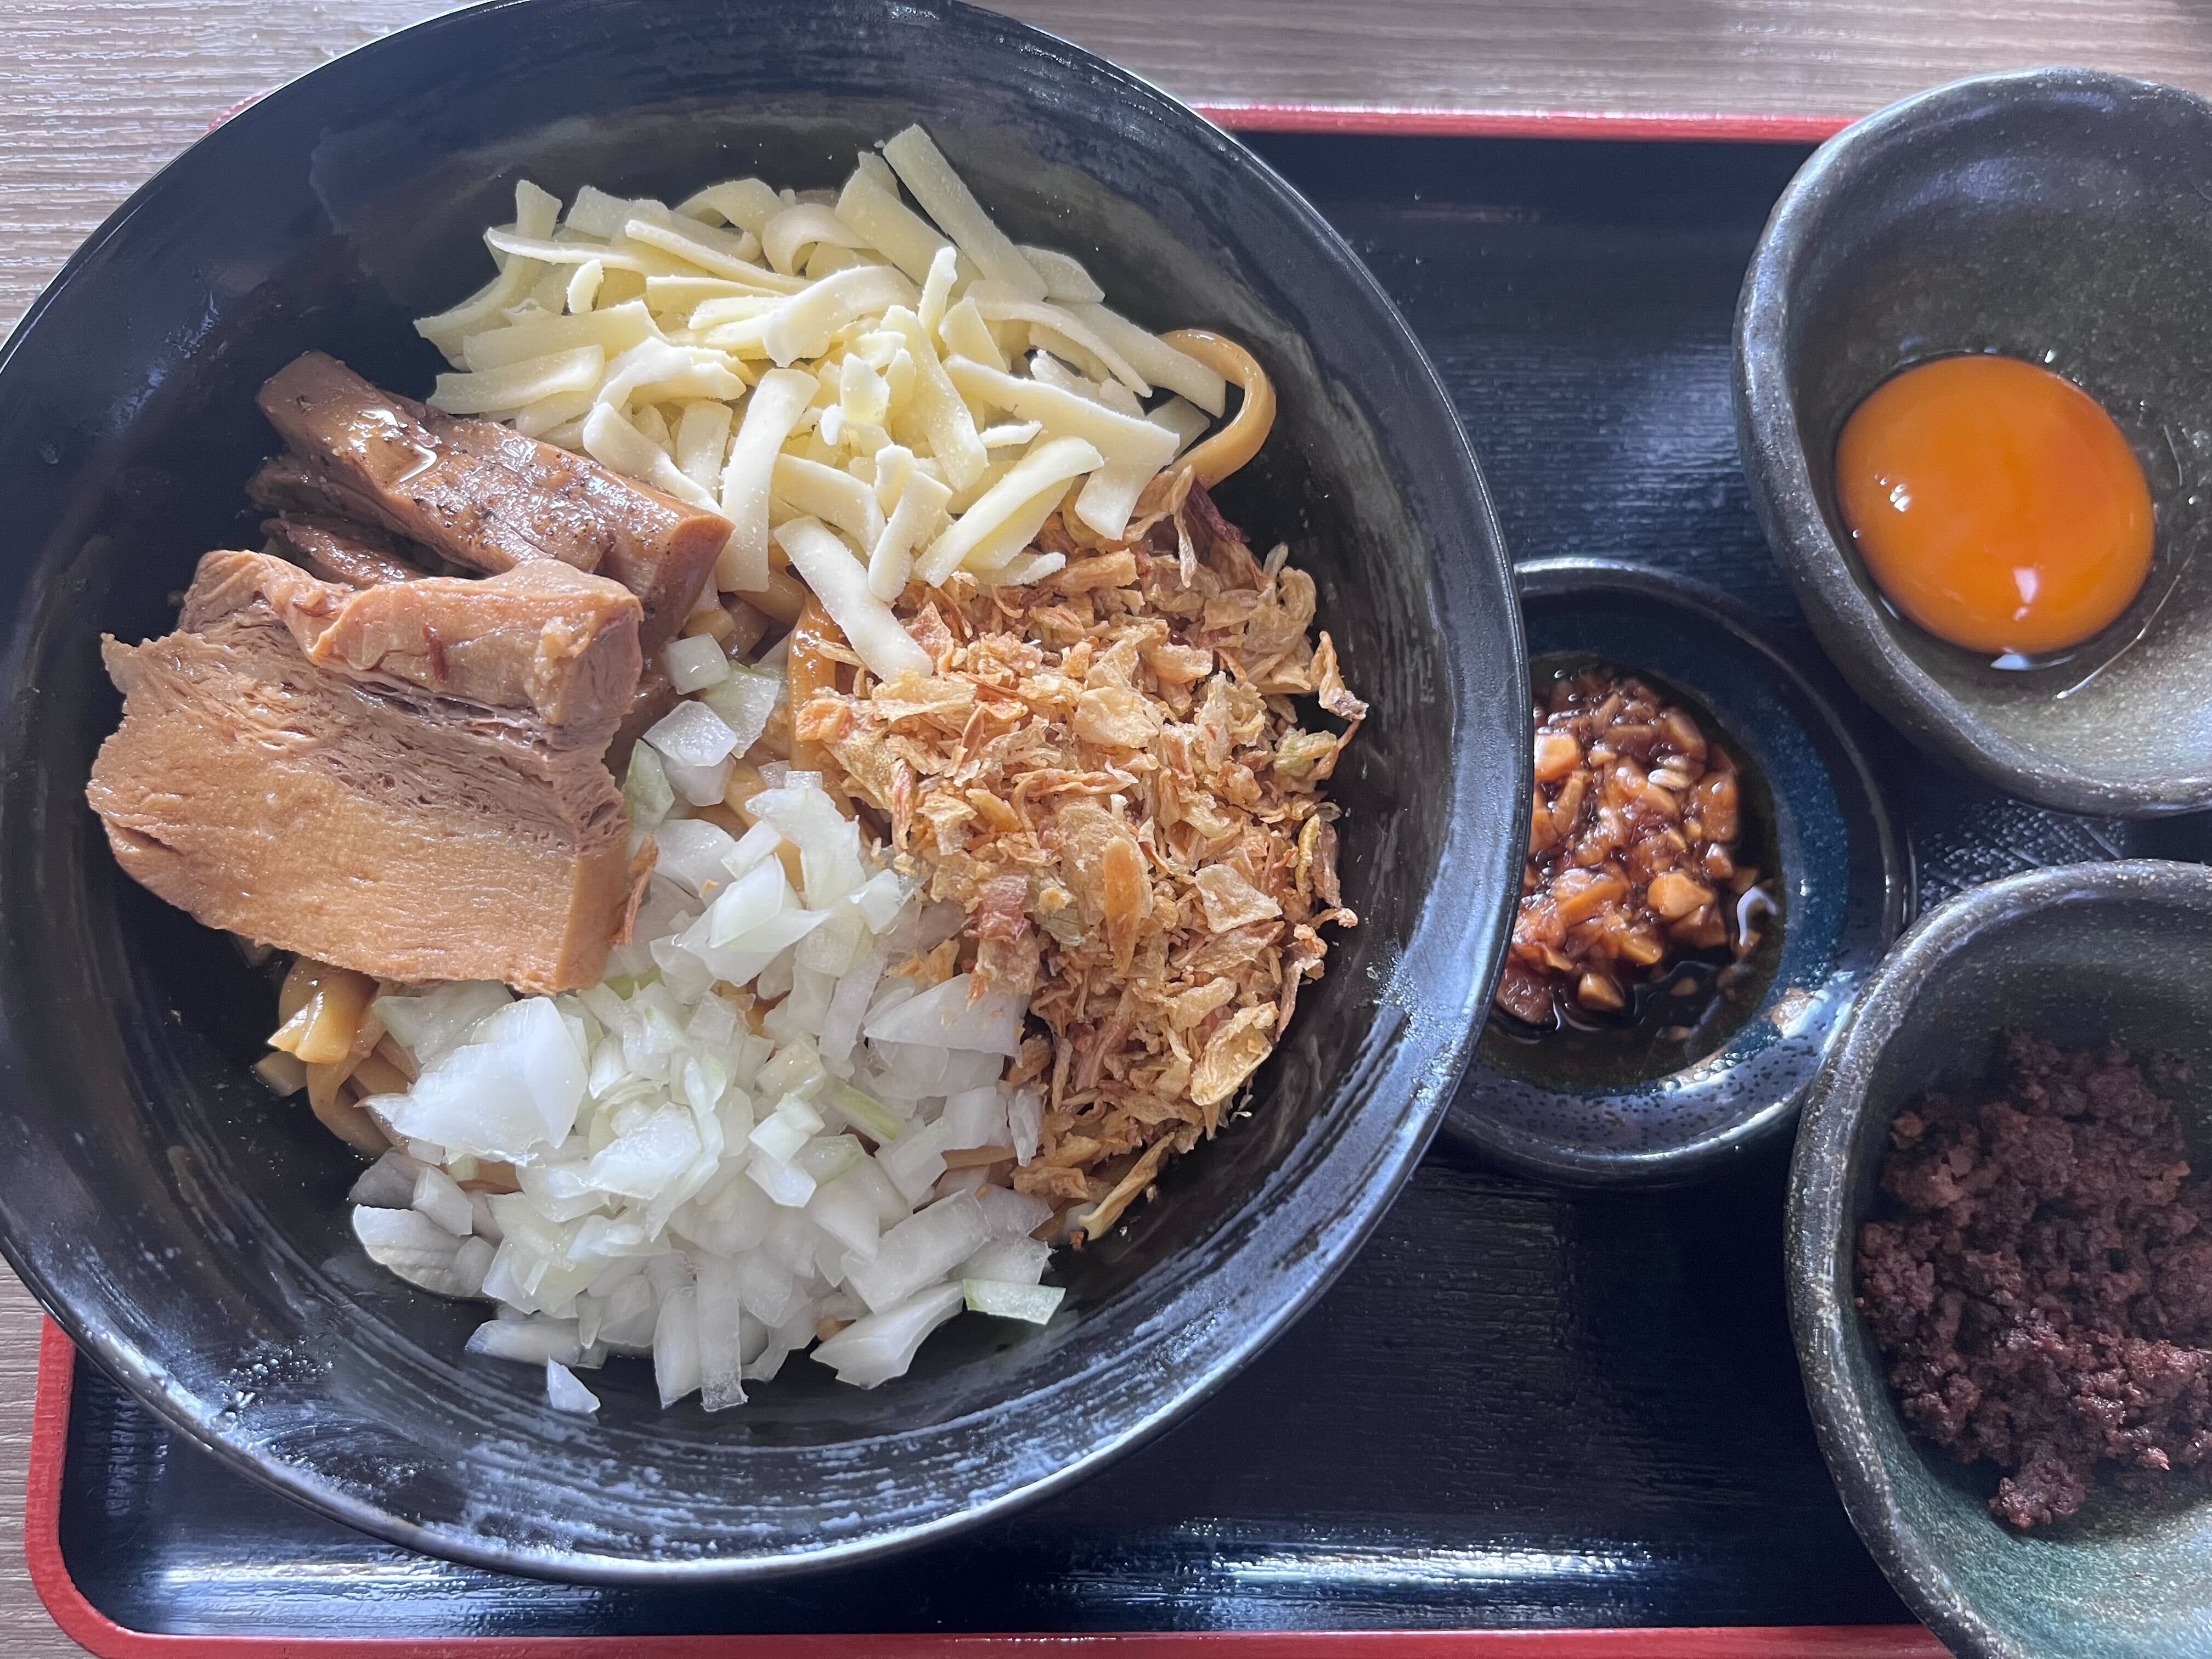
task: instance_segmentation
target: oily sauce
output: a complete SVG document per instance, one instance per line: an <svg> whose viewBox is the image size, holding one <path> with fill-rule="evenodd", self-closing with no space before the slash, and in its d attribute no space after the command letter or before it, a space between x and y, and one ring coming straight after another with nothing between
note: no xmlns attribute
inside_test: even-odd
<svg viewBox="0 0 2212 1659"><path fill-rule="evenodd" d="M1716 724L1679 694L1612 665L1565 655L1538 661L1532 702L1535 792L1522 896L1484 1049L1492 1064L1509 1073L1566 1086L1614 1088L1677 1069L1722 1042L1753 1005L1779 951L1778 855L1764 783L1729 750Z"/></svg>
<svg viewBox="0 0 2212 1659"><path fill-rule="evenodd" d="M2016 358L1980 355L1945 357L1907 369L1879 386L1849 416L1836 449L1838 507L1872 577L1903 615L1938 637L1972 650L2029 659L2078 646L2118 619L2142 586L2150 567L2155 522L2148 488L2126 438L2097 401L2060 375Z"/></svg>

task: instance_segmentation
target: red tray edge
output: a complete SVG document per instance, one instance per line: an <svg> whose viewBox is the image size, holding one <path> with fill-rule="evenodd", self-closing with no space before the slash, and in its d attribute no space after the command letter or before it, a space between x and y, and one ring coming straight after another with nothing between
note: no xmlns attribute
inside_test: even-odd
<svg viewBox="0 0 2212 1659"><path fill-rule="evenodd" d="M26 1495L25 1553L33 1589L63 1632L100 1659L272 1659L307 1654L317 1659L430 1659L463 1647L476 1659L697 1659L701 1655L823 1656L872 1652L915 1659L974 1652L1109 1650L1119 1659L1147 1659L1218 1648L1297 1659L1338 1659L1381 1651L1404 1659L1943 1659L1944 1648L1922 1626L1753 1626L1434 1632L1136 1632L1090 1634L949 1634L390 1639L169 1636L135 1631L108 1619L73 1582L59 1542L59 1510L76 1350L51 1317L42 1328ZM1819 143L1850 125L1846 118L1724 113L1524 111L1253 103L1194 106L1200 113L1230 131L1675 142ZM256 100L249 97L215 118L210 131Z"/></svg>
<svg viewBox="0 0 2212 1659"><path fill-rule="evenodd" d="M1195 111L1224 128L1237 131L1373 134L1409 137L1515 137L1639 141L1818 143L1851 125L1850 117L1717 112L1627 112L1594 110L1498 110L1460 107L1250 102L1194 104Z"/></svg>
<svg viewBox="0 0 2212 1659"><path fill-rule="evenodd" d="M1155 1659L1220 1650L1273 1659L1345 1659L1379 1653L1395 1659L1943 1659L1945 1649L1919 1626L1654 1627L1565 1630L1293 1632L843 1635L840 1634L364 1639L301 1637L200 1637L152 1634L111 1620L76 1586L61 1549L59 1513L76 1351L62 1327L47 1318L41 1334L26 1496L25 1550L32 1585L63 1632L100 1659L429 1659L465 1650L473 1659L830 1659L831 1656L881 1655L902 1659L1018 1652L1110 1654L1114 1659Z"/></svg>

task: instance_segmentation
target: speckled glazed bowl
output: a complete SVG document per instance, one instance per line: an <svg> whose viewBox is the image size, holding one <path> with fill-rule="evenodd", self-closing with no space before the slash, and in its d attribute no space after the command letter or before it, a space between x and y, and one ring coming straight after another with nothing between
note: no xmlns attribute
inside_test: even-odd
<svg viewBox="0 0 2212 1659"><path fill-rule="evenodd" d="M2212 268L2212 103L2172 88L2085 70L2048 69L1967 79L1909 99L1847 130L1814 154L1777 205L1746 277L1736 325L1736 404L1741 455L1762 525L1822 643L1857 690L1923 747L2009 792L2062 810L2107 814L2159 814L2212 805L2212 307L2204 303L2204 273ZM2158 522L2154 568L2137 601L2104 634L2043 667L2002 670L1908 623L1883 601L1853 549L1836 509L1832 458L1844 421L1869 392L1913 362L1962 352L1998 352L2048 366L2093 394L2125 432L2149 482Z"/></svg>
<svg viewBox="0 0 2212 1659"><path fill-rule="evenodd" d="M2212 1650L2212 1486L2182 1486L2152 1502L2100 1486L2071 1521L2026 1535L2003 1527L1985 1509L1996 1477L1919 1445L1907 1431L1886 1383L1880 1356L1852 1304L1855 1237L1875 1212L1887 1128L1897 1111L1932 1088L1973 1085L1988 1074L1999 1032L2027 1028L2071 1048L2115 1037L2138 1055L2164 1051L2192 1063L2197 1080L2177 1101L2197 1170L2212 1169L2212 869L2139 860L2044 869L1975 888L1931 914L1905 938L1869 981L1805 1107L1794 1159L1786 1236L1791 1320L1816 1432L1851 1520L1901 1596L1957 1653L1990 1659L2195 1659Z"/></svg>
<svg viewBox="0 0 2212 1659"><path fill-rule="evenodd" d="M9 480L0 578L8 726L0 738L0 1066L7 1076L0 1226L9 1257L82 1345L165 1422L285 1493L392 1540L484 1565L579 1579L697 1583L846 1560L946 1531L1053 1488L1143 1438L1216 1386L1322 1291L1398 1190L1440 1117L1496 967L1520 856L1528 765L1518 620L1491 508L1468 447L1428 362L1368 271L1307 204L1230 137L1110 65L998 16L937 0L526 1L449 15L334 62L238 114L137 193L86 246L0 353L0 474ZM425 391L438 362L408 320L471 291L487 274L481 237L523 173L567 196L582 183L658 197L753 173L799 187L836 185L861 147L922 120L1015 237L1074 252L1138 319L1219 327L1250 343L1274 375L1282 413L1264 458L1224 488L1224 507L1261 535L1291 542L1373 720L1340 769L1346 897L1360 914L1260 1083L1253 1111L1163 1179L1159 1200L1061 1269L1068 1313L1040 1332L961 1320L930 1342L908 1378L864 1393L801 1361L730 1413L659 1409L648 1367L616 1363L593 1377L605 1406L589 1425L548 1412L540 1374L462 1357L481 1310L418 1293L367 1264L346 1226L349 1157L297 1103L273 1101L248 1073L270 1020L267 990L228 946L122 878L82 798L91 755L118 716L97 640L160 634L200 552L258 539L240 485L273 439L252 402L260 380L304 349L326 349L397 390Z"/></svg>

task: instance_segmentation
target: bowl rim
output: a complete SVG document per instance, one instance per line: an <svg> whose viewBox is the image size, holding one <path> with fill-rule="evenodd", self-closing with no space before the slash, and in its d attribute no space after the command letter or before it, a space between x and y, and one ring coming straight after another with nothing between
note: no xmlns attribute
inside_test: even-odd
<svg viewBox="0 0 2212 1659"><path fill-rule="evenodd" d="M1907 1606L1957 1652L1985 1659L2038 1659L1990 1624L1906 1519L1874 1437L1871 1416L1886 1404L1846 1385L1846 1354L1859 1319L1850 1301L1844 1203L1848 1151L1868 1107L1867 1088L1880 1053L1906 1017L1919 988L1962 952L1972 951L2021 911L2136 898L2212 913L2212 867L2164 860L2124 860L2053 866L2024 872L1968 889L1924 916L1887 952L1846 1013L1842 1036L1806 1097L1790 1167L1784 1217L1784 1261L1790 1324L1815 1437L1846 1512L1863 1541Z"/></svg>
<svg viewBox="0 0 2212 1659"><path fill-rule="evenodd" d="M1868 805L1883 874L1882 930L1886 947L1909 919L1911 899L1900 842L1871 766L1828 692L1814 682L1820 665L1800 665L1773 644L1767 623L1736 598L1689 574L1613 557L1566 554L1522 562L1515 569L1521 600L1558 601L1582 593L1628 595L1670 605L1699 616L1756 653L1819 719L1848 767L1848 779ZM1627 1190L1682 1186L1717 1177L1791 1130L1816 1070L1789 1094L1733 1124L1659 1152L1615 1153L1581 1149L1502 1125L1462 1101L1481 1062L1471 1049L1468 1073L1439 1133L1532 1178L1586 1190ZM1832 1052L1846 1014L1840 1006L1833 1015L1822 1054ZM1595 1104L1632 1091L1609 1089L1585 1097Z"/></svg>
<svg viewBox="0 0 2212 1659"><path fill-rule="evenodd" d="M487 1570L571 1582L648 1586L750 1583L788 1572L833 1568L943 1538L1066 1487L1180 1421L1301 1317L1333 1283L1401 1190L1434 1135L1472 1045L1475 1020L1504 957L1520 856L1511 836L1504 837L1497 871L1474 865L1483 768L1469 738L1486 682L1502 665L1506 684L1526 681L1527 655L1504 541L1488 483L1434 362L1379 281L1329 222L1264 160L1179 100L1108 60L1018 20L957 0L868 0L890 12L918 10L950 26L988 32L1025 55L1076 70L1104 95L1127 100L1227 155L1337 266L1401 350L1399 388L1440 415L1438 445L1455 457L1460 493L1473 510L1461 544L1483 558L1429 558L1429 590L1435 600L1454 738L1437 877L1472 891L1492 881L1494 903L1443 904L1436 889L1425 894L1403 948L1378 970L1373 1000L1404 1028L1382 1063L1376 1094L1399 1105L1387 1132L1371 1136L1364 1176L1341 1207L1302 1231L1296 1252L1301 1271L1276 1273L1282 1291L1265 1316L1237 1332L1119 1431L1042 1475L975 1502L848 1540L767 1557L735 1553L704 1559L621 1555L485 1541L484 1535L408 1520L301 1467L228 1437L161 1366L99 1314L75 1307L14 1238L0 1232L0 1251L81 1350L163 1423L252 1480L374 1537ZM507 15L510 28L539 12L588 6L592 0L486 0L397 30L320 64L227 115L143 182L88 236L32 302L0 349L0 398L7 395L7 371L63 295L137 216L216 148L251 141L257 125L314 95L325 82ZM1476 611L1488 580L1501 588L1508 661L1474 663L1453 623ZM1525 755L1517 771L1512 822L1525 820L1530 785ZM1467 1006L1456 1010L1436 988L1463 978Z"/></svg>
<svg viewBox="0 0 2212 1659"><path fill-rule="evenodd" d="M2189 769L2184 756L2168 776L2134 784L2097 776L1990 725L1904 650L1876 605L1854 577L1851 556L1838 544L1813 481L1784 352L1799 268L1863 159L1910 145L1923 129L1986 112L1995 103L2027 104L2087 91L2125 100L2154 100L2194 108L2212 133L2212 100L2185 89L2124 74L2081 67L2049 65L1966 76L1917 93L1856 122L1822 143L1794 177L1771 210L1744 276L1734 328L1734 402L1741 460L1765 537L1826 650L1851 684L1922 746L1994 786L2045 806L2075 812L2149 817L2212 806L2212 764Z"/></svg>

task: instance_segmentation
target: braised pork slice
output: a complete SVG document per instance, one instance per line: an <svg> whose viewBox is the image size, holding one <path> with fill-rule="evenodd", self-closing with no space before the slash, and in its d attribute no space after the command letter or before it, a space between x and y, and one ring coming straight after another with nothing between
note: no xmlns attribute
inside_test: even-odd
<svg viewBox="0 0 2212 1659"><path fill-rule="evenodd" d="M730 532L726 520L617 475L596 463L489 422L451 416L377 388L325 353L307 353L277 374L261 389L259 404L323 494L346 516L380 525L470 568L495 574L532 560L552 560L614 579L638 596L644 611L641 641L649 654L677 635Z"/></svg>
<svg viewBox="0 0 2212 1659"><path fill-rule="evenodd" d="M573 731L599 741L629 714L640 676L640 660L618 641L635 629L636 599L611 581L547 562L520 567L497 579L430 578L356 591L323 581L283 561L257 554L220 552L205 556L179 616L179 629L199 633L229 612L264 604L287 625L308 660L368 684L425 691L493 710L530 710L547 722L560 743Z"/></svg>
<svg viewBox="0 0 2212 1659"><path fill-rule="evenodd" d="M314 576L354 589L421 579L432 574L425 551L377 530L315 514L283 512L262 523L264 533Z"/></svg>
<svg viewBox="0 0 2212 1659"><path fill-rule="evenodd" d="M661 660L654 659L647 662L628 710L608 747L607 760L611 771L619 778L625 775L635 744L647 731L673 709L680 697Z"/></svg>
<svg viewBox="0 0 2212 1659"><path fill-rule="evenodd" d="M632 867L621 797L603 761L607 741L628 710L640 671L638 600L613 581L544 562L485 580L433 578L349 591L264 554L216 551L204 557L174 633L137 647L106 641L105 662L125 697L125 721L99 754L87 793L126 872L204 923L382 978L410 982L489 978L537 993L596 983L644 872Z"/></svg>
<svg viewBox="0 0 2212 1659"><path fill-rule="evenodd" d="M246 489L250 501L272 514L313 516L341 522L351 522L348 506L321 483L297 457L287 453L269 458L248 480Z"/></svg>

